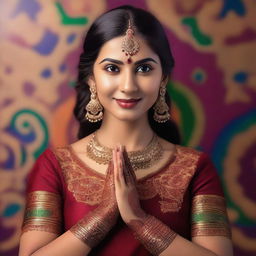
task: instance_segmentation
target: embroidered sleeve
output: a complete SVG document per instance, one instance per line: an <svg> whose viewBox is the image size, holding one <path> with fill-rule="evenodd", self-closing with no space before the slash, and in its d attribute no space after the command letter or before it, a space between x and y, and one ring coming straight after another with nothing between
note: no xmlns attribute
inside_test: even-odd
<svg viewBox="0 0 256 256"><path fill-rule="evenodd" d="M60 173L60 168L58 162L53 153L50 149L47 149L36 161L31 171L28 176L28 181L26 195L26 205L25 212L22 229L22 232L33 230L41 231L45 231L59 234L62 229L62 206L61 193L62 183Z"/></svg>
<svg viewBox="0 0 256 256"><path fill-rule="evenodd" d="M222 236L231 237L231 235L226 212L225 200L222 196L210 195L198 195L193 198L192 205L192 226L191 230L192 236Z"/></svg>
<svg viewBox="0 0 256 256"><path fill-rule="evenodd" d="M29 193L27 197L27 201L22 230L23 233L30 230L43 231L59 234L61 233L62 222L61 207L61 200L60 195L45 191L35 191L30 193Z"/></svg>
<svg viewBox="0 0 256 256"><path fill-rule="evenodd" d="M48 149L42 153L36 161L33 167L28 176L27 193L29 193L35 191L46 191L51 192L56 194L60 194L61 193L62 183L62 179L61 174L60 176L61 170L58 161L55 156L53 152L49 149Z"/></svg>
<svg viewBox="0 0 256 256"><path fill-rule="evenodd" d="M191 220L191 236L222 236L231 237L231 233L226 209L226 205L224 196L221 184L220 179L214 166L210 159L207 155L203 153L200 158L198 163L198 167L192 182L192 197Z"/></svg>

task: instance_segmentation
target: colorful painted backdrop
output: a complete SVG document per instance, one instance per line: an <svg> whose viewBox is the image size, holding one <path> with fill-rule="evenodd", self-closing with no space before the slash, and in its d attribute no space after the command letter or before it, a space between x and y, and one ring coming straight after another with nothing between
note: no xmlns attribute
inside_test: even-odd
<svg viewBox="0 0 256 256"><path fill-rule="evenodd" d="M172 114L178 122L183 135L183 144L203 150L210 154L222 179L228 203L228 211L231 223L236 256L249 256L256 255L256 115L256 4L255 0L125 0L78 0L74 1L66 0L57 1L51 0L9 0L0 2L0 178L0 255L16 256L24 205L24 194L26 177L35 160L48 145L57 146L70 143L76 139L77 125L72 116L75 95L73 87L76 79L76 68L83 38L92 21L102 12L122 4L130 4L150 10L165 27L176 61L176 66L168 89L174 101L174 110Z"/></svg>

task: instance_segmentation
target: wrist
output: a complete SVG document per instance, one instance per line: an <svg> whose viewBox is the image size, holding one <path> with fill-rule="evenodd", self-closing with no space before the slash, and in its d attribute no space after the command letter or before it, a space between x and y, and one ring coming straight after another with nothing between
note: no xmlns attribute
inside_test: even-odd
<svg viewBox="0 0 256 256"><path fill-rule="evenodd" d="M119 210L114 207L108 207L104 208L100 206L94 210L90 212L83 218L74 225L70 230L75 236L86 244L91 248L95 247L107 234L115 224L117 220L118 215L118 211Z"/></svg>
<svg viewBox="0 0 256 256"><path fill-rule="evenodd" d="M175 238L177 234L173 231L166 225L159 220L154 217L150 215L146 215L145 217L131 220L128 225L132 230L136 239L138 239L150 253L154 255L158 255L166 249L171 243Z"/></svg>
<svg viewBox="0 0 256 256"><path fill-rule="evenodd" d="M135 220L139 221L143 221L146 218L147 214L142 209L136 210L136 212L133 212L129 214L128 213L126 217L124 216L122 216L123 219L125 223L129 226L131 221Z"/></svg>

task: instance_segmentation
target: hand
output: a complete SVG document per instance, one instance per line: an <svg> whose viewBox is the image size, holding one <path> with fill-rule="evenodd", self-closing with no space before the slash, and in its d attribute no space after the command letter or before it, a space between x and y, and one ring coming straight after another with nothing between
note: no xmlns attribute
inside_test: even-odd
<svg viewBox="0 0 256 256"><path fill-rule="evenodd" d="M117 204L115 192L114 175L114 167L113 162L112 160L109 164L106 174L105 183L102 195L101 203L99 204L98 208L105 209L114 209L118 218L119 213Z"/></svg>
<svg viewBox="0 0 256 256"><path fill-rule="evenodd" d="M158 255L167 248L176 236L176 233L174 232L167 226L156 218L150 215L146 214L143 210L140 205L138 193L136 187L136 179L135 175L128 158L126 151L121 147L113 149L114 177L115 187L115 191L118 208L122 218L132 231L134 232L135 238L139 240L151 254Z"/></svg>
<svg viewBox="0 0 256 256"><path fill-rule="evenodd" d="M131 220L144 218L146 214L143 210L140 205L138 193L136 187L136 177L133 170L128 157L127 153L122 146L114 148L113 153L114 175L115 191L116 199L120 214L125 223L129 224Z"/></svg>
<svg viewBox="0 0 256 256"><path fill-rule="evenodd" d="M107 234L112 228L116 224L119 214L115 193L113 162L112 161L109 165L106 176L106 179L101 202L97 208L90 212L82 219L76 224L70 230L75 236L87 244L91 248L95 247Z"/></svg>
<svg viewBox="0 0 256 256"><path fill-rule="evenodd" d="M100 203L97 208L92 211L93 214L99 216L97 217L103 218L106 223L108 223L109 228L113 227L116 223L119 215L119 212L117 204L115 192L114 175L114 169L113 162L112 160L109 164L106 175L105 183L102 195L102 198Z"/></svg>

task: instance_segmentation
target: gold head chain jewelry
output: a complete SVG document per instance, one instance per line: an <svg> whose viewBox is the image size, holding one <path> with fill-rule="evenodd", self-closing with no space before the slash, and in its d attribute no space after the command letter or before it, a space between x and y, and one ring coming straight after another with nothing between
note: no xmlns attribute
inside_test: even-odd
<svg viewBox="0 0 256 256"><path fill-rule="evenodd" d="M126 34L122 42L122 51L127 55L125 56L129 56L126 62L130 64L132 61L131 56L135 55L139 50L139 44L138 40L136 40L134 36L135 32L134 28L131 24L131 22L129 18L129 23L127 31L126 29Z"/></svg>

